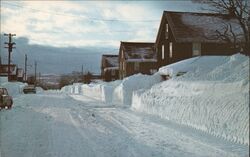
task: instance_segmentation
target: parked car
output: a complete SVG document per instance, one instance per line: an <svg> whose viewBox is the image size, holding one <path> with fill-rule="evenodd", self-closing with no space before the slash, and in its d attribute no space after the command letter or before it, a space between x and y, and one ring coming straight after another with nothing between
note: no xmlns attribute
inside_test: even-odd
<svg viewBox="0 0 250 157"><path fill-rule="evenodd" d="M4 88L0 87L0 111L2 108L6 108L6 106L9 110L11 108L13 104L13 100L11 96L10 97L6 88Z"/></svg>
<svg viewBox="0 0 250 157"><path fill-rule="evenodd" d="M23 90L24 94L32 93L35 94L36 93L36 89L35 85L28 85L24 87Z"/></svg>

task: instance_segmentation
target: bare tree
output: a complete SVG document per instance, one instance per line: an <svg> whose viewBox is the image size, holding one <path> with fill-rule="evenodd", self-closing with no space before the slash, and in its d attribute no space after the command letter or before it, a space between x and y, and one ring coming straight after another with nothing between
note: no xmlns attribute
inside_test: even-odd
<svg viewBox="0 0 250 157"><path fill-rule="evenodd" d="M249 10L249 0L191 0L195 3L205 4L209 6L206 8L203 7L202 9L207 9L205 10L211 11L215 13L225 14L229 14L232 18L235 18L238 22L240 26L243 31L244 38L245 42L245 50L249 52L250 39L249 38L249 24L250 20L249 15L250 15ZM223 32L219 34L223 36L222 37L231 32L231 34L233 33L232 30L231 26L228 25L224 32ZM234 34L233 37L235 37Z"/></svg>
<svg viewBox="0 0 250 157"><path fill-rule="evenodd" d="M240 34L236 34L233 30L233 26L229 23L223 22L223 25L221 25L221 30L219 30L221 31L217 30L216 29L214 33L209 35L210 36L205 36L206 39L213 40L218 40L225 41L225 42L230 44L231 46L232 44L232 48L236 49L238 45L239 44L237 39L241 38L243 36Z"/></svg>

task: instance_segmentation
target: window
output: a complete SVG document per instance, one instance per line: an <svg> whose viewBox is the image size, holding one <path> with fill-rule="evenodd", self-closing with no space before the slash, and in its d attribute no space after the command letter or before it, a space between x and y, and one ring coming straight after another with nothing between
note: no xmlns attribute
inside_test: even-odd
<svg viewBox="0 0 250 157"><path fill-rule="evenodd" d="M173 45L171 41L169 44L169 57L172 58L173 52Z"/></svg>
<svg viewBox="0 0 250 157"><path fill-rule="evenodd" d="M193 52L193 56L197 56L201 55L201 43L193 43L192 52Z"/></svg>
<svg viewBox="0 0 250 157"><path fill-rule="evenodd" d="M135 71L139 71L139 62L135 62L134 65L134 69Z"/></svg>
<svg viewBox="0 0 250 157"><path fill-rule="evenodd" d="M162 59L164 59L165 58L164 53L164 43L162 46Z"/></svg>
<svg viewBox="0 0 250 157"><path fill-rule="evenodd" d="M125 72L125 66L126 68L125 63L125 62L123 62L123 69Z"/></svg>
<svg viewBox="0 0 250 157"><path fill-rule="evenodd" d="M169 32L168 34L169 31L168 24L166 24L166 28L165 35L166 39L168 39L169 34L168 36Z"/></svg>

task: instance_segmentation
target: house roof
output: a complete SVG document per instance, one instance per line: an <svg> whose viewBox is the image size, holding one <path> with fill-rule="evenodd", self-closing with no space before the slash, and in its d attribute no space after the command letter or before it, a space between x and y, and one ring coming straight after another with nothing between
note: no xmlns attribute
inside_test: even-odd
<svg viewBox="0 0 250 157"><path fill-rule="evenodd" d="M172 30L174 38L175 38L176 42L223 42L222 40L217 38L218 32L223 33L225 32L226 28L228 28L228 32L227 33L233 38L232 34L230 32L230 25L232 29L232 30L236 35L239 41L243 39L243 32L237 20L226 14L203 13L185 12L180 12L164 11L163 14L161 23L159 31L157 37L156 41L158 44L162 28L164 24L163 20L167 20L170 28Z"/></svg>
<svg viewBox="0 0 250 157"><path fill-rule="evenodd" d="M115 55L105 54L103 55L102 56L102 66L105 67L118 67L119 66L118 59L118 55Z"/></svg>
<svg viewBox="0 0 250 157"><path fill-rule="evenodd" d="M157 60L157 55L155 51L154 44L156 43L146 42L124 42L122 40L121 44L121 47L119 47L123 50L125 59L132 62L138 61L142 62L155 61Z"/></svg>

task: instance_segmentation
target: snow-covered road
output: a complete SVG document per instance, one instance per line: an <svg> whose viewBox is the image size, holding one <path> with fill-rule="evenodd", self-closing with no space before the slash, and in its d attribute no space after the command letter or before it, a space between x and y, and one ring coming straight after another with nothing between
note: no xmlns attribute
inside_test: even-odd
<svg viewBox="0 0 250 157"><path fill-rule="evenodd" d="M96 157L131 157L129 156L142 157L152 156L159 157L164 156L171 157L180 156L201 157L205 156L212 157L249 156L248 146L234 143L215 137L203 132L187 127L179 125L154 117L135 112L125 107L108 105L86 97L78 95L74 95L70 96L65 94L54 92L47 92L33 95L20 95L14 99L15 104L12 110L0 111L0 157Z"/></svg>

